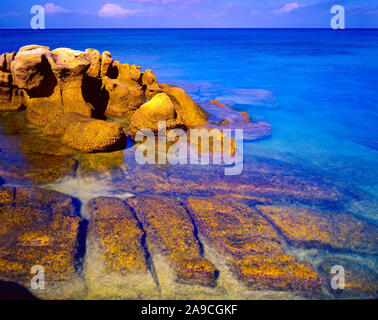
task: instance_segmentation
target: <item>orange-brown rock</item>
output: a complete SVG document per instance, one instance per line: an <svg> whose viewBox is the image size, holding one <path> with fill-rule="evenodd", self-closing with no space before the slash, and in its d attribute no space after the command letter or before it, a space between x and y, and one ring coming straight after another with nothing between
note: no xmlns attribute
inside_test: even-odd
<svg viewBox="0 0 378 320"><path fill-rule="evenodd" d="M0 71L7 72L11 72L10 67L10 66L13 61L16 54L16 52L9 53L7 52L0 55Z"/></svg>
<svg viewBox="0 0 378 320"><path fill-rule="evenodd" d="M118 272L122 274L137 273L145 273L148 268L142 240L144 234L140 228L138 222L131 212L129 207L121 200L117 198L105 197L101 197L90 200L88 206L91 216L88 233L88 237L99 244L102 258L105 264L105 273Z"/></svg>
<svg viewBox="0 0 378 320"><path fill-rule="evenodd" d="M137 110L136 110L131 119L131 123L133 128L137 130L146 129L150 129L156 132L158 131L158 121L166 121L167 128L171 128L175 127L176 123L176 115L175 108L171 100L167 94L163 93L159 93L154 96L150 101L144 104Z"/></svg>
<svg viewBox="0 0 378 320"><path fill-rule="evenodd" d="M141 81L144 89L145 95L145 100L148 101L152 99L156 94L162 91L160 88L155 75L154 71L148 69L142 74Z"/></svg>
<svg viewBox="0 0 378 320"><path fill-rule="evenodd" d="M350 215L346 214L329 213L314 210L306 208L282 206L257 206L258 210L275 225L290 243L297 245L302 245L312 247L321 247L348 250L365 253L377 254L378 231L376 227L364 221L354 218Z"/></svg>
<svg viewBox="0 0 378 320"><path fill-rule="evenodd" d="M178 121L188 127L195 127L199 125L207 124L207 118L208 114L199 106L195 103L192 99L183 89L173 86L166 84L161 84L160 86L163 91L168 94L174 104L177 115Z"/></svg>
<svg viewBox="0 0 378 320"><path fill-rule="evenodd" d="M111 53L108 51L104 51L101 56L101 64L100 73L100 77L107 76L108 76L110 71L112 67L113 59L111 56Z"/></svg>
<svg viewBox="0 0 378 320"><path fill-rule="evenodd" d="M130 119L133 114L137 109L143 102L140 95L136 95L125 85L116 79L112 79L106 76L102 78L103 89L107 91L108 99L105 111L105 116L112 117L116 117L126 119Z"/></svg>
<svg viewBox="0 0 378 320"><path fill-rule="evenodd" d="M69 126L74 123L81 121L82 122L88 121L92 121L93 119L77 113L73 112L69 112L62 115L55 121L51 122L44 128L43 132L48 135L57 136L63 136Z"/></svg>
<svg viewBox="0 0 378 320"><path fill-rule="evenodd" d="M100 76L101 66L101 54L95 49L90 48L85 50L85 54L88 59L90 62L90 66L87 71L87 75L91 77L98 77Z"/></svg>
<svg viewBox="0 0 378 320"><path fill-rule="evenodd" d="M306 295L311 295L319 292L321 281L320 277L312 268L310 263L298 262L295 258L284 253L280 246L280 240L279 236L272 226L255 211L243 204L233 201L229 201L207 198L189 197L185 203L199 231L213 243L222 252L228 254L230 267L240 280L256 289L294 290Z"/></svg>
<svg viewBox="0 0 378 320"><path fill-rule="evenodd" d="M124 148L126 145L126 137L120 124L106 122L102 120L92 119L84 119L86 120L81 120L71 123L66 129L64 134L61 139L62 142L74 149L85 152L111 151Z"/></svg>
<svg viewBox="0 0 378 320"><path fill-rule="evenodd" d="M32 187L0 188L0 194L7 196L1 199L0 204L0 279L15 282L30 288L30 282L34 274L30 271L33 266L38 265L44 268L46 285L50 286L60 286L62 282L71 280L77 275L75 267L78 250L78 236L81 219L76 215L72 197L53 191Z"/></svg>
<svg viewBox="0 0 378 320"><path fill-rule="evenodd" d="M139 220L142 224L147 237L147 243L149 248L156 248L166 256L172 264L177 274L177 281L181 282L211 286L215 286L216 271L215 267L207 259L202 257L199 242L195 235L195 230L189 215L176 199L159 196L150 197L148 196L139 196L126 201L134 210Z"/></svg>
<svg viewBox="0 0 378 320"><path fill-rule="evenodd" d="M237 148L235 140L229 137L220 130L206 126L199 126L195 129L192 129L187 136L187 140L191 148L195 148L198 154L208 153L221 153L233 156L235 155Z"/></svg>
<svg viewBox="0 0 378 320"><path fill-rule="evenodd" d="M33 45L31 46L25 46L20 48L11 65L11 71L13 79L13 85L19 88L25 89L32 96L48 96L52 91L56 84L49 60L50 56L50 49L47 47Z"/></svg>
<svg viewBox="0 0 378 320"><path fill-rule="evenodd" d="M72 50L68 48L61 48L50 51L43 51L43 55L48 58L47 62L53 74L54 75L43 78L49 84L42 87L49 92L38 92L33 94L26 100L27 114L28 120L34 124L45 127L48 123L57 119L61 115L68 112L76 112L91 117L93 106L84 100L82 91L83 79L91 63L84 52ZM22 55L28 55L26 50Z"/></svg>

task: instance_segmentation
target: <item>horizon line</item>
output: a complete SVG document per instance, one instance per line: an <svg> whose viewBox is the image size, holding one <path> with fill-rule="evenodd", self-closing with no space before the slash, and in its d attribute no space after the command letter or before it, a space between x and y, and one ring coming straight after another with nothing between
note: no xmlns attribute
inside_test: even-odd
<svg viewBox="0 0 378 320"><path fill-rule="evenodd" d="M140 30L163 29L306 29L310 30L312 29L319 30L323 30L344 31L349 29L356 30L374 30L378 29L378 27L351 27L343 29L339 29L335 30L329 27L114 27L116 28L108 27L104 27L96 28L98 27L91 28L93 27L84 27L62 28L56 28L35 29L29 28L0 28L0 30L30 30L34 31L53 30L81 30L79 29L86 30L136 30L140 29Z"/></svg>

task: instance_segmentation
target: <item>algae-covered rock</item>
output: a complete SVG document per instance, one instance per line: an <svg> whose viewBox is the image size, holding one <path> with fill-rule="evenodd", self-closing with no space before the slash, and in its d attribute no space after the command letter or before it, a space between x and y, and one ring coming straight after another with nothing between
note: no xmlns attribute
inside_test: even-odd
<svg viewBox="0 0 378 320"><path fill-rule="evenodd" d="M126 137L120 124L106 122L101 120L91 119L89 120L77 121L69 125L66 129L61 141L72 148L81 151L85 152L108 151L125 148L126 142Z"/></svg>
<svg viewBox="0 0 378 320"><path fill-rule="evenodd" d="M104 197L100 197L91 200L88 205L91 216L89 228L89 236L99 243L102 252L102 256L105 263L105 272L119 272L125 274L132 272L147 272L147 266L146 258L142 243L143 232L140 228L137 221L133 216L128 206L121 200L117 198Z"/></svg>
<svg viewBox="0 0 378 320"><path fill-rule="evenodd" d="M312 209L283 206L257 206L258 210L278 228L288 241L295 245L299 245L313 247L321 247L348 250L357 252L377 254L378 231L376 227L364 221L356 219L350 215L344 214L330 213L312 210Z"/></svg>
<svg viewBox="0 0 378 320"><path fill-rule="evenodd" d="M1 187L0 192L1 196L0 207L0 280L16 282L29 288L33 277L32 267L37 265L43 267L45 272L45 286L50 288L55 287L60 287L64 282L73 280L77 277L76 264L76 256L78 248L78 236L81 220L77 215L72 197L54 191L30 187Z"/></svg>
<svg viewBox="0 0 378 320"><path fill-rule="evenodd" d="M149 265L144 247L144 233L127 205L122 200L112 197L99 197L89 201L88 206L90 215L91 215L87 239L87 250L84 271L88 288L88 297L99 299L149 299L158 297L158 290L155 282L149 269Z"/></svg>
<svg viewBox="0 0 378 320"><path fill-rule="evenodd" d="M149 197L147 196L139 196L134 198L128 199L127 203L133 208L146 233L148 246L150 248L156 248L168 258L176 272L177 277L177 281L186 283L197 284L208 286L215 286L216 270L212 263L201 256L200 245L195 235L195 229L187 212L176 199L160 196Z"/></svg>
<svg viewBox="0 0 378 320"><path fill-rule="evenodd" d="M238 202L196 197L188 197L186 205L199 231L213 243L222 252L228 255L229 263L231 269L241 281L250 286L257 289L293 290L309 296L319 293L321 282L319 275L313 270L311 264L306 262L299 262L293 257L288 255L281 249L279 236L272 226L256 212L245 205Z"/></svg>

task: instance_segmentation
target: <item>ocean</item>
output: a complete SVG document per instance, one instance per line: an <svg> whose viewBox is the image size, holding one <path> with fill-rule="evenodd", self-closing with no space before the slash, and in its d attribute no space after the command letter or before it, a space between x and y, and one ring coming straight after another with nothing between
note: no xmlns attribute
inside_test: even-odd
<svg viewBox="0 0 378 320"><path fill-rule="evenodd" d="M247 111L254 120L263 120L272 124L273 138L264 141L247 143L244 148L246 156L260 154L316 168L355 184L378 197L378 29L366 29L333 30L327 29L87 29L47 30L0 30L0 52L17 51L19 47L31 43L47 45L52 48L65 47L81 50L94 47L101 52L106 50L111 52L113 58L125 63L141 65L142 69L154 69L159 81L182 86L197 102L216 99L240 111Z"/></svg>
<svg viewBox="0 0 378 320"><path fill-rule="evenodd" d="M198 104L215 99L239 111L249 112L252 121L266 121L272 125L272 136L267 139L244 143L244 163L248 162L257 157L279 160L299 168L305 173L311 172L320 177L326 176L336 184L362 190L376 200L356 205L353 212L373 223L378 224L377 208L378 192L378 29L350 29L342 30L320 29L84 29L4 30L0 31L0 53L15 51L23 45L32 44L46 45L52 48L67 47L79 50L94 48L100 51L110 51L114 59L126 63L140 65L142 70L153 69L159 82L177 85L185 89ZM99 180L91 187L86 180L77 185L76 193L70 192L84 202L98 195ZM316 265L317 255L297 249L287 248L294 255L309 260ZM68 193L73 190L70 184L59 184L50 188ZM376 261L369 258L367 263L376 272ZM255 298L267 297L259 294ZM106 188L100 190L106 192Z"/></svg>

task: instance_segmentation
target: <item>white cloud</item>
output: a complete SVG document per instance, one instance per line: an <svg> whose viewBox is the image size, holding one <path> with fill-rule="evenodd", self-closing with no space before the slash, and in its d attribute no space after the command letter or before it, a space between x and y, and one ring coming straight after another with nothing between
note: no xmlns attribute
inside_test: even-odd
<svg viewBox="0 0 378 320"><path fill-rule="evenodd" d="M274 13L279 14L289 13L290 12L301 7L301 5L297 3L287 3L282 7L274 11Z"/></svg>
<svg viewBox="0 0 378 320"><path fill-rule="evenodd" d="M64 13L68 12L68 10L60 6L56 5L52 3L46 3L44 6L46 14L47 13L53 14L58 13Z"/></svg>
<svg viewBox="0 0 378 320"><path fill-rule="evenodd" d="M99 10L98 15L100 17L119 17L123 16L132 15L142 12L142 10L134 9L126 9L119 5L110 3L107 3Z"/></svg>

